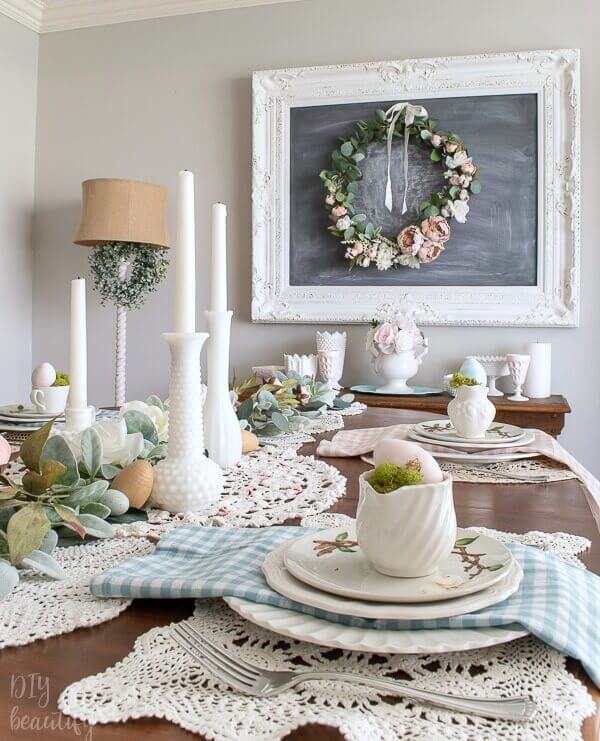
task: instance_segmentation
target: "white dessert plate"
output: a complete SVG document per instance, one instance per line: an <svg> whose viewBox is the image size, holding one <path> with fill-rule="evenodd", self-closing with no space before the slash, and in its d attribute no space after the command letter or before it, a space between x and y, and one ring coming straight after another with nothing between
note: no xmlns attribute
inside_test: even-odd
<svg viewBox="0 0 600 741"><path fill-rule="evenodd" d="M39 424L40 426L56 417L60 420L60 419L64 419L64 415L57 417L57 415L53 415L48 417L38 418L18 418L0 414L0 422L6 422L15 425L30 425Z"/></svg>
<svg viewBox="0 0 600 741"><path fill-rule="evenodd" d="M394 603L418 603L452 599L475 593L488 588L505 577L514 560L508 548L497 540L468 529L458 528L455 549L434 574L416 578L403 578L387 576L376 571L362 551L356 540L355 526L353 522L344 528L339 527L305 535L286 544L283 553L283 560L288 571L297 579L322 591L363 601ZM269 578L263 565L265 576Z"/></svg>
<svg viewBox="0 0 600 741"><path fill-rule="evenodd" d="M432 452L434 458L450 463L459 463L465 465L482 466L500 462L507 462L532 458L539 457L539 453L532 452L526 453L501 453L497 454L479 453L439 452ZM374 466L374 461L372 455L364 455L360 458L367 464Z"/></svg>
<svg viewBox="0 0 600 741"><path fill-rule="evenodd" d="M483 444L513 443L515 444L523 439L527 432L521 428L514 425L499 423L492 423L486 432L484 438L466 438L459 435L450 420L432 420L415 424L413 428L414 432L424 437L437 440Z"/></svg>
<svg viewBox="0 0 600 741"><path fill-rule="evenodd" d="M7 416L11 418L28 419L51 418L56 415L42 411L38 411L33 405L17 405L14 404L10 405L0 406L0 415Z"/></svg>
<svg viewBox="0 0 600 741"><path fill-rule="evenodd" d="M36 423L31 422L25 423L15 423L3 421L0 421L0 432L8 432L12 431L17 432L31 432L35 431L39 429L43 426L44 422Z"/></svg>
<svg viewBox="0 0 600 741"><path fill-rule="evenodd" d="M414 429L410 429L408 433L409 438L415 441L432 445L438 444L451 449L472 451L489 450L495 450L516 447L522 447L530 444L534 441L535 437L532 432L527 431L524 437L516 442L492 442L478 443L470 442L468 443L449 440L440 441L425 437L417 433Z"/></svg>
<svg viewBox="0 0 600 741"><path fill-rule="evenodd" d="M226 596L224 600L230 608L250 622L280 635L290 638L328 647L354 651L362 651L383 654L403 654L440 653L476 649L500 644L529 635L520 626L462 629L437 629L403 630L368 629L339 624L294 611Z"/></svg>
<svg viewBox="0 0 600 741"><path fill-rule="evenodd" d="M447 582L445 599L432 602L405 603L371 602L361 599L351 599L326 592L302 582L292 576L286 568L284 562L285 544L267 555L263 563L263 572L268 583L275 591L293 601L332 613L377 620L426 620L456 616L486 608L505 600L518 589L523 575L520 565L514 560L501 570L505 577L489 588L461 597L454 597L453 585L459 583L451 577Z"/></svg>

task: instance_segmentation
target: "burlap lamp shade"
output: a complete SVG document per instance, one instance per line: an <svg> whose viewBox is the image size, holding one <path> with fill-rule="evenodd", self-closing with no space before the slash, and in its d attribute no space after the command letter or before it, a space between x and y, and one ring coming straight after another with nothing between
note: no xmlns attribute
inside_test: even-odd
<svg viewBox="0 0 600 741"><path fill-rule="evenodd" d="M74 239L75 244L86 246L102 245L108 242L119 242L145 244L159 248L169 248L167 229L167 187L158 184L131 180L107 178L85 180L82 184L82 206L80 223Z"/></svg>

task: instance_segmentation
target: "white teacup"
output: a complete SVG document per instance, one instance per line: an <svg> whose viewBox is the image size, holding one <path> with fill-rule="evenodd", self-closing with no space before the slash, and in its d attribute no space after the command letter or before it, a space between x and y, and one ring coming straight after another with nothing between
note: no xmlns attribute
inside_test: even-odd
<svg viewBox="0 0 600 741"><path fill-rule="evenodd" d="M63 413L65 409L70 388L70 386L52 386L50 387L41 387L33 388L30 395L30 399L38 412L44 412L50 414L59 414Z"/></svg>
<svg viewBox="0 0 600 741"><path fill-rule="evenodd" d="M359 477L360 491L356 522L357 539L361 549L376 570L386 575L397 577L419 577L431 574L451 554L456 538L456 518L453 501L452 478L446 473L441 483L405 486L386 494L379 493L372 488L368 479L374 474L371 470Z"/></svg>

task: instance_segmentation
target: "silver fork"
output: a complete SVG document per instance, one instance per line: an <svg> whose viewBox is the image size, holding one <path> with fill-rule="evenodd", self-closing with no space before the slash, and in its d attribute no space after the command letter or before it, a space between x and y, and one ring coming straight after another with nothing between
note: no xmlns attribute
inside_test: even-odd
<svg viewBox="0 0 600 741"><path fill-rule="evenodd" d="M317 671L298 672L292 671L270 671L262 669L232 654L203 636L186 621L173 626L174 639L202 667L227 685L244 694L259 697L271 697L283 692L300 683L313 680L328 680L343 681L357 685L365 685L389 694L397 694L409 699L427 703L441 707L487 718L517 721L530 721L538 710L535 702L527 696L509 698L487 699L464 697L421 689L404 682L339 672Z"/></svg>

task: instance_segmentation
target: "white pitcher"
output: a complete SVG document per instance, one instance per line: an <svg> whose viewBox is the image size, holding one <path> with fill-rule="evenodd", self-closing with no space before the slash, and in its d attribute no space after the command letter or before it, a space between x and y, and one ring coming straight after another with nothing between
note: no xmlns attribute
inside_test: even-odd
<svg viewBox="0 0 600 741"><path fill-rule="evenodd" d="M374 360L375 371L386 381L385 385L377 388L378 393L412 393L413 389L407 385L407 381L417 373L423 358L428 353L428 346L424 345L416 350L408 350L397 353L387 354L380 353Z"/></svg>
<svg viewBox="0 0 600 741"><path fill-rule="evenodd" d="M487 398L488 388L482 385L474 386L458 386L455 390L455 397L450 402L447 409L448 415L458 435L465 438L483 438L496 413L496 409L493 403Z"/></svg>

